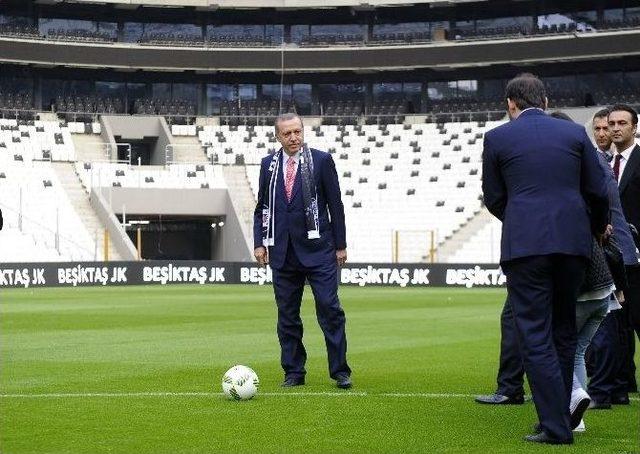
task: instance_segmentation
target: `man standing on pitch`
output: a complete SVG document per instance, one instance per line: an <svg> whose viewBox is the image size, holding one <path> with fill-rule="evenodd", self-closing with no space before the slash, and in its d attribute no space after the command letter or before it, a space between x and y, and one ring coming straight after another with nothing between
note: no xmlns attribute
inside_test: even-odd
<svg viewBox="0 0 640 454"><path fill-rule="evenodd" d="M306 147L302 121L296 114L282 114L275 121L276 136L282 146L280 150L262 160L260 172L258 200L254 215L254 255L260 266L270 265L273 270L273 284L278 313L277 331L281 348L281 363L285 376L282 387L304 385L306 353L302 340L303 330L300 309L305 280L309 282L314 295L318 321L324 334L328 354L329 372L339 388L351 388L350 371L346 358L345 315L338 298L338 267L346 262L346 235L344 209L335 164L330 154Z"/></svg>
<svg viewBox="0 0 640 454"><path fill-rule="evenodd" d="M588 388L588 393L591 399L590 409L610 409L612 404L629 404L628 391L628 381L634 377L629 368L632 359L629 355L629 335L633 343L633 336L629 329L628 300L625 305L627 309L620 309L618 305L610 305L610 311L600 325L591 343L587 370L591 371L591 378ZM632 235L622 209L618 187L618 179L607 161L613 161L616 153L612 146L611 132L608 121L609 109L602 109L593 116L592 126L601 165L608 175L610 202L610 214L614 237L621 251L627 271L638 265L638 259ZM634 293L626 289L625 300Z"/></svg>
<svg viewBox="0 0 640 454"><path fill-rule="evenodd" d="M573 442L572 430L580 421L571 421L569 410L576 342L576 300L591 253L592 226L596 234L603 234L607 225L608 199L605 174L598 162L596 152L583 127L545 114L547 99L543 83L533 75L523 74L510 81L506 88L506 100L511 121L490 131L485 135L483 158L483 188L485 205L502 222L501 265L507 277L508 296L528 378L539 420L537 433L527 436L526 440L539 443L568 444Z"/></svg>
<svg viewBox="0 0 640 454"><path fill-rule="evenodd" d="M624 104L617 104L610 108L608 119L608 125L611 132L611 137L616 149L610 164L618 184L623 213L627 221L637 229L640 229L640 145L635 143L635 136L638 130L638 113L631 107ZM621 313L623 319L621 319L622 328L627 331L627 353L624 363L624 371L627 383L627 392L622 391L616 397L615 401L619 404L629 404L628 393L638 391L635 375L634 353L635 347L634 331L640 340L640 262L626 267L629 286L625 293L626 301ZM640 248L640 240L636 245Z"/></svg>

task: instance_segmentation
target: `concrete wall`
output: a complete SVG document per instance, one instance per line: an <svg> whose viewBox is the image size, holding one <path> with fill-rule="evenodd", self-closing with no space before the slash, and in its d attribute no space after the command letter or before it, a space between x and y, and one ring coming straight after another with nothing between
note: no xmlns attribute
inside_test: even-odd
<svg viewBox="0 0 640 454"><path fill-rule="evenodd" d="M119 143L125 143L130 140L140 140L146 137L152 137L156 139L154 147L151 154L151 165L166 165L166 146L171 143L171 135L170 130L163 116L154 116L102 115L100 118L102 128L101 137L103 141L111 144L113 152L112 157L114 161L117 157L116 148L116 136L120 136Z"/></svg>
<svg viewBox="0 0 640 454"><path fill-rule="evenodd" d="M213 48L201 47L181 48L158 46L145 46L123 43L63 43L46 40L32 40L0 37L0 62L31 63L75 67L177 71L192 70L202 72L233 71L269 71L293 73L312 70L316 72L343 70L399 71L404 69L429 68L444 70L455 68L475 68L492 64L506 64L519 65L549 61L577 62L598 57L612 57L620 55L640 55L640 29L592 33L582 33L513 39L459 42L449 41L409 45L352 47L344 46L309 48L295 46L255 48Z"/></svg>
<svg viewBox="0 0 640 454"><path fill-rule="evenodd" d="M115 248L121 256L123 260L137 260L137 251L111 209L108 202L99 191L93 189L90 196L90 204L94 209L98 217L108 230L110 240Z"/></svg>
<svg viewBox="0 0 640 454"><path fill-rule="evenodd" d="M253 254L243 235L240 223L233 208L227 189L193 189L131 188L105 187L103 191L104 200L109 204L113 213L120 214L124 211L127 217L138 215L151 215L206 216L225 216L225 224L222 228L222 239L217 249L217 254L211 259L227 261L253 261Z"/></svg>

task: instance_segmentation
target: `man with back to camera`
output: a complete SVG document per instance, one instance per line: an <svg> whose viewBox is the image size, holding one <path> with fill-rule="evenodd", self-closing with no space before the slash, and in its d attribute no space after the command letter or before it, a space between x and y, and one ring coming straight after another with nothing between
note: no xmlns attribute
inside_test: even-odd
<svg viewBox="0 0 640 454"><path fill-rule="evenodd" d="M591 342L588 363L591 379L589 384L588 393L592 400L591 409L610 409L612 404L624 404L629 402L627 394L627 376L621 376L622 358L627 358L628 348L626 341L628 334L625 329L618 329L626 326L620 318L626 312L618 310L620 306L613 300L610 309ZM627 266L636 264L638 260L635 244L627 222L623 215L617 182L607 160L613 159L612 142L608 124L609 109L603 109L595 113L591 124L597 148L600 164L608 176L607 180L610 205L610 220L614 238L622 253L624 262ZM524 387L522 357L514 331L511 308L507 299L501 317L501 336L499 368L497 378L498 387L495 393L476 397L478 403L499 405L523 403Z"/></svg>
<svg viewBox="0 0 640 454"><path fill-rule="evenodd" d="M525 437L526 441L555 444L569 444L573 442L572 430L579 422L571 421L569 411L576 343L576 300L591 252L591 225L600 236L607 226L608 200L605 175L598 162L595 150L582 126L545 115L547 100L543 83L532 74L522 74L507 83L505 96L511 121L485 133L483 157L483 189L485 203L490 212L502 221L501 265L507 277L508 297L539 422L537 433ZM591 208L591 219L587 209L587 202Z"/></svg>
<svg viewBox="0 0 640 454"><path fill-rule="evenodd" d="M640 225L640 146L635 143L635 136L637 132L638 114L632 107L624 104L618 104L611 107L608 116L608 126L611 133L611 137L616 149L610 164L618 184L623 213L627 221L637 229ZM629 404L628 392L637 392L637 384L635 376L635 366L633 358L635 351L635 339L634 332L640 339L640 263L626 266L628 282L629 286L625 294L626 302L620 315L621 326L627 333L627 340L628 352L624 358L622 375L626 377L627 387L626 392L621 388L612 397L615 404ZM640 246L636 238L636 247Z"/></svg>
<svg viewBox="0 0 640 454"><path fill-rule="evenodd" d="M507 297L500 318L501 338L499 358L499 367L496 379L497 383L497 388L495 393L488 395L482 395L476 396L475 401L482 404L493 405L520 405L524 403L524 368L520 348L518 344L516 331L513 322L513 313ZM561 111L557 111L550 114L552 117L573 121L573 120Z"/></svg>
<svg viewBox="0 0 640 454"><path fill-rule="evenodd" d="M303 330L300 309L305 280L308 280L314 294L317 318L324 335L328 354L329 374L339 388L346 389L351 387L351 372L346 359L347 344L345 330L345 315L338 299L338 267L346 262L346 234L344 210L335 164L330 154L308 147L304 142L304 131L302 121L296 114L287 113L279 116L275 122L276 137L283 147L277 152L262 159L260 172L258 200L254 214L254 255L260 266L270 265L273 271L273 284L278 313L277 331L281 349L281 364L285 375L282 387L305 385L305 364L307 356L302 340Z"/></svg>

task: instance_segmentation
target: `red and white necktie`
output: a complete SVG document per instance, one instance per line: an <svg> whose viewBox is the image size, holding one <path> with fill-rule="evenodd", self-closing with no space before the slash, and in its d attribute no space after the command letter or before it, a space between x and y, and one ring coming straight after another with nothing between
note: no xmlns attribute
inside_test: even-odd
<svg viewBox="0 0 640 454"><path fill-rule="evenodd" d="M290 157L287 162L286 170L285 183L285 191L288 203L291 199L293 186L296 174L296 162L294 158Z"/></svg>

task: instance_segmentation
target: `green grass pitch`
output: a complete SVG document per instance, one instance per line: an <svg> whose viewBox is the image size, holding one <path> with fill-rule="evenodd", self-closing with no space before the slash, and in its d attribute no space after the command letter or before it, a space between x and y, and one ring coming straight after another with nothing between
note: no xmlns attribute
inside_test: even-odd
<svg viewBox="0 0 640 454"><path fill-rule="evenodd" d="M499 343L499 315L506 294L501 290L362 288L341 287L341 299L346 312L350 363L353 369L354 389L349 393L337 389L327 375L326 352L308 288L304 296L303 315L308 356L306 386L289 390L280 389L279 349L275 329L275 306L270 286L143 287L3 290L0 294L0 451L4 454L33 453L299 453L558 452L640 452L640 403L636 393L630 406L586 413L587 432L577 435L575 445L568 447L533 446L521 440L536 420L533 404L504 407L481 406L473 402L472 395L494 391ZM245 402L228 401L219 393L222 374L235 363L254 367L262 382L256 399Z"/></svg>

